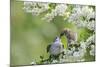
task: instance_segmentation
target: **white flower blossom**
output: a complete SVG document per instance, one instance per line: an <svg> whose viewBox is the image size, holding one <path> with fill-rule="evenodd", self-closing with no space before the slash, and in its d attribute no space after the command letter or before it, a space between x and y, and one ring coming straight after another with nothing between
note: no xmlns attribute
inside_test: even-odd
<svg viewBox="0 0 100 67"><path fill-rule="evenodd" d="M75 24L80 28L81 27L85 27L91 30L95 30L95 19L94 21L95 17L95 11L93 10L94 9L87 6L82 6L80 7L74 7L72 13L69 18L69 22L71 22ZM91 20L93 21L90 21Z"/></svg>
<svg viewBox="0 0 100 67"><path fill-rule="evenodd" d="M80 47L78 47L78 51L74 51L73 54L74 57L78 57L82 58L86 52L86 46L85 42L81 42L80 45Z"/></svg>
<svg viewBox="0 0 100 67"><path fill-rule="evenodd" d="M24 12L31 13L34 15L38 15L43 12L49 9L48 6L49 3L42 3L30 2L24 2L24 8L22 8L26 11Z"/></svg>
<svg viewBox="0 0 100 67"><path fill-rule="evenodd" d="M53 17L54 19L54 14L46 14L44 18L42 18L42 20L46 20L48 22L52 21Z"/></svg>
<svg viewBox="0 0 100 67"><path fill-rule="evenodd" d="M35 14L36 16L39 15L44 12L48 10L49 10L49 3L42 3L38 2L40 3L34 2L24 2L24 8L22 8L26 11L24 12L31 13L32 13L33 17ZM67 5L65 4L56 4L55 9L52 9L50 13L48 13L41 19L46 20L49 22L56 16L64 16L65 12L66 14Z"/></svg>
<svg viewBox="0 0 100 67"><path fill-rule="evenodd" d="M57 60L53 60L52 63L58 63L58 61Z"/></svg>
<svg viewBox="0 0 100 67"><path fill-rule="evenodd" d="M71 51L75 51L75 47L73 47L72 46Z"/></svg>
<svg viewBox="0 0 100 67"><path fill-rule="evenodd" d="M58 4L55 9L54 12L55 10L55 14L56 12L58 16L63 16L66 11L67 7L67 5L65 4Z"/></svg>
<svg viewBox="0 0 100 67"><path fill-rule="evenodd" d="M76 5L72 10L71 15L70 12L68 18L67 16L68 21L74 24L79 28L83 28L82 27L86 28L95 32L95 10L92 9L94 8L87 6ZM47 20L45 21L50 22L57 16L65 16L66 14L68 5L66 4L57 4L56 3L55 8L51 9L51 12L48 12L50 6L49 7L49 3L42 3L38 2L40 3L34 2L24 2L24 8L22 8L26 11L24 12L31 13L32 13L33 17L34 15L37 16L46 11L47 11L47 13L43 16L42 20ZM76 48L77 47L71 47L71 49L67 49L63 51L65 52L64 59L61 59L61 57L59 61L57 60L53 60L51 63L57 63L70 62L85 61L85 59L83 59L84 55L85 55L87 50L85 50L89 47L92 49L88 52L90 52L90 55L95 56L95 35L94 33L92 36L88 37L86 41L85 42L81 41L80 44L80 46ZM50 63L50 62L49 61L45 61L44 64ZM35 64L37 63L33 61L31 64ZM94 45L90 45L93 44L94 44Z"/></svg>
<svg viewBox="0 0 100 67"><path fill-rule="evenodd" d="M93 34L93 35L89 37L86 41L86 47L88 47L91 43L95 43L95 34Z"/></svg>
<svg viewBox="0 0 100 67"><path fill-rule="evenodd" d="M64 16L65 13L67 9L67 5L65 4L56 4L58 5L54 8L56 9L52 9L51 13L44 15L46 16L41 19L46 20L47 20L47 22L53 21L51 20L56 16Z"/></svg>
<svg viewBox="0 0 100 67"><path fill-rule="evenodd" d="M32 9L34 9L30 7L34 7L36 5L32 3L34 2L24 2L24 8L23 9L28 13L32 13Z"/></svg>
<svg viewBox="0 0 100 67"><path fill-rule="evenodd" d="M92 22L88 22L86 26L87 26L87 28L91 30L95 30L95 21L90 21Z"/></svg>
<svg viewBox="0 0 100 67"><path fill-rule="evenodd" d="M95 46L93 45L91 45L90 55L95 56Z"/></svg>
<svg viewBox="0 0 100 67"><path fill-rule="evenodd" d="M80 52L76 51L78 52L75 51L73 54L74 57L80 57Z"/></svg>
<svg viewBox="0 0 100 67"><path fill-rule="evenodd" d="M66 52L66 56L72 56L73 55L73 51L67 49Z"/></svg>

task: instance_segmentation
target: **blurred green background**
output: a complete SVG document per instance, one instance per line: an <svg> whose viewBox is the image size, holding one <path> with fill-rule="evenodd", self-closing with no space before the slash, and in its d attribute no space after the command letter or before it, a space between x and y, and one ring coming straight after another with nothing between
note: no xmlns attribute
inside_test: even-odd
<svg viewBox="0 0 100 67"><path fill-rule="evenodd" d="M36 62L40 61L40 56L44 56L45 59L48 58L49 55L47 54L46 49L47 45L49 45L54 40L56 36L60 34L61 30L66 27L69 28L70 28L75 31L77 31L78 35L78 41L84 40L88 38L87 37L91 35L90 33L91 32L86 29L80 29L76 30L78 29L72 24L70 24L64 21L63 18L64 17L55 17L55 19L50 23L46 22L42 20L41 21L41 16L34 16L30 13L25 13L24 9L23 11L24 4L23 6L23 2L20 2L15 0L11 0L11 65L23 65L30 64L34 59Z"/></svg>

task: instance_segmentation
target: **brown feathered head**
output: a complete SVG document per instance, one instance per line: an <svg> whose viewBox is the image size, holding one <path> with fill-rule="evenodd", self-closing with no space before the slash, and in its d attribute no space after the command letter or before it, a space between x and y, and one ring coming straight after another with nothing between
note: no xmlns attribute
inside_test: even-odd
<svg viewBox="0 0 100 67"><path fill-rule="evenodd" d="M64 28L66 29L63 29L60 35L61 38L64 34L65 35L67 39L69 44L71 44L73 42L77 41L77 33L68 28Z"/></svg>

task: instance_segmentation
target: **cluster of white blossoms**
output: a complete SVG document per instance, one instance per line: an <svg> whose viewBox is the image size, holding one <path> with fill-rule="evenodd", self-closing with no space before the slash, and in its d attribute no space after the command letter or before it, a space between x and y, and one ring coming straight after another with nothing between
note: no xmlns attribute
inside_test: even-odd
<svg viewBox="0 0 100 67"><path fill-rule="evenodd" d="M86 45L88 48L89 46L91 50L90 51L90 55L95 56L95 35L90 36L87 40Z"/></svg>
<svg viewBox="0 0 100 67"><path fill-rule="evenodd" d="M32 15L35 16L33 15L37 16L44 12L49 10L50 9L50 5L49 7L50 3L42 3L38 2L40 3L36 2L24 2L24 8L22 8L26 11L25 12L34 14ZM44 14L44 17L42 19L47 21L48 22L52 21L55 16L64 16L66 12L67 8L67 5L65 4L56 4L54 9L51 9L51 12L47 12L45 16Z"/></svg>
<svg viewBox="0 0 100 67"><path fill-rule="evenodd" d="M33 15L37 16L46 11L47 11L47 12L43 17L42 19L48 22L50 22L57 16L62 16L66 17L64 16L69 15L67 18L69 22L71 22L77 25L77 27L81 28L79 27L85 27L91 30L95 30L95 12L93 8L88 6L74 5L73 10L72 8L72 13L70 14L71 13L67 11L68 5L66 4L59 4L55 3L57 4L53 7L55 8L49 9L51 8L50 5L52 3L48 3L34 2L24 2L24 8L22 8L26 11L25 12L34 14L32 15L35 16ZM50 11L48 12L48 10L52 10ZM64 19L65 21L65 18Z"/></svg>
<svg viewBox="0 0 100 67"><path fill-rule="evenodd" d="M95 34L93 34L93 35L89 37L86 41L86 47L87 47L91 44L95 43Z"/></svg>
<svg viewBox="0 0 100 67"><path fill-rule="evenodd" d="M53 60L52 62L44 61L43 64L47 64L54 63L52 64L57 63L64 63L68 62L66 63L73 62L82 62L86 60L84 57L87 51L87 50L85 49L90 48L89 52L91 56L95 56L95 34L91 35L93 36L88 37L88 38L85 42L81 41L80 44L80 46L76 48L74 47L73 46L70 50L68 49L64 49L65 55L63 55L63 58L58 59L60 60ZM33 63L31 64L35 64L37 63ZM77 50L76 51L76 49L77 49Z"/></svg>
<svg viewBox="0 0 100 67"><path fill-rule="evenodd" d="M59 60L53 60L52 62L44 61L43 64L47 64L54 63L52 64L59 63L64 63L68 62L66 63L73 62L82 62L86 60L84 57L87 51L86 49L89 47L92 49L88 52L90 52L90 55L95 56L95 45L91 43L95 43L95 38L94 40L95 36L96 35L93 35L91 36L84 42L80 42L80 46L76 48L74 47L73 46L70 50L68 49L64 49L65 55L63 55L63 58L59 58ZM77 50L76 51L76 49L77 49Z"/></svg>
<svg viewBox="0 0 100 67"><path fill-rule="evenodd" d="M90 55L95 56L95 34L91 35L93 36L88 37L88 38L85 42L81 41L80 44L80 46L76 48L74 47L73 46L70 50L68 49L64 51L66 51L65 55L66 54L65 58L65 62L76 62L81 61L79 62L84 61L85 61L85 58L84 57L87 51L86 49L88 48L92 49L90 51ZM77 49L77 50L76 51L76 49Z"/></svg>
<svg viewBox="0 0 100 67"><path fill-rule="evenodd" d="M52 19L56 16L64 16L66 12L67 8L67 5L65 4L57 4L55 8L56 9L52 9L51 13L48 13L44 16L45 17L41 19L45 20L49 22L53 20Z"/></svg>
<svg viewBox="0 0 100 67"><path fill-rule="evenodd" d="M39 1L39 3L31 1L27 2L25 0L24 4L24 8L22 8L26 11L24 12L31 13L36 16L49 9L48 5L49 7L49 3L40 3Z"/></svg>
<svg viewBox="0 0 100 67"><path fill-rule="evenodd" d="M79 27L85 27L91 30L95 30L95 12L92 7L86 6L82 6L78 5L80 6L74 6L73 11L72 9L72 14L70 16L68 20L70 21L68 22L71 22L77 25L77 27L81 28Z"/></svg>
<svg viewBox="0 0 100 67"><path fill-rule="evenodd" d="M91 45L90 55L95 56L95 45Z"/></svg>
<svg viewBox="0 0 100 67"><path fill-rule="evenodd" d="M46 12L46 15L45 13L42 19L43 20L48 21L46 22L50 22L57 16L63 16L67 15L68 12L69 15L66 19L69 21L67 22L73 23L79 28L83 28L83 27L93 31L94 33L95 31L95 9L94 11L93 7L88 6L74 5L72 10L70 11L72 11L70 15L68 11L67 13L68 5L66 4L57 4L53 7L55 8L50 9L50 4L52 3L42 3L38 2L40 3L34 2L24 2L24 8L22 8L26 11L24 12L31 13L32 13L33 17L34 15L37 16L41 14L41 13ZM90 48L90 55L95 56L95 34L91 35L93 36L88 37L86 41L82 41L80 42L80 46L76 48L77 47L71 47L71 49L68 49L64 50L65 54L63 57L64 57L64 59L60 58L58 62L58 60L53 60L52 62L44 61L43 64L54 63L59 63L68 62L72 62L85 61L84 55L85 55L87 51L87 50L85 49ZM32 64L36 64L37 63L33 61ZM51 11L48 11L49 10Z"/></svg>
<svg viewBox="0 0 100 67"><path fill-rule="evenodd" d="M79 47L76 48L74 47L69 50L68 48L66 51L66 58L67 62L75 62L80 61L85 61L85 59L83 60L83 58L86 52L86 47L85 42L81 42ZM76 51L76 49L77 49L77 50Z"/></svg>

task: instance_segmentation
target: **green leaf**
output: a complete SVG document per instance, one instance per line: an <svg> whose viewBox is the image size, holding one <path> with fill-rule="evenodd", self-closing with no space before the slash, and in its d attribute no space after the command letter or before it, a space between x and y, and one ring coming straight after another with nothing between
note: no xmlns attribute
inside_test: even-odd
<svg viewBox="0 0 100 67"><path fill-rule="evenodd" d="M63 42L64 48L65 50L67 47L67 40L66 36L62 36L61 39L62 44Z"/></svg>

